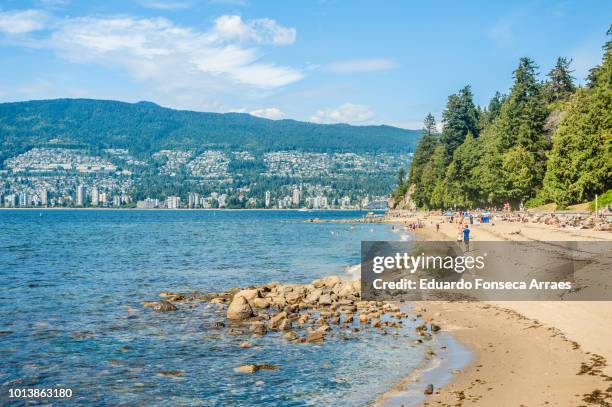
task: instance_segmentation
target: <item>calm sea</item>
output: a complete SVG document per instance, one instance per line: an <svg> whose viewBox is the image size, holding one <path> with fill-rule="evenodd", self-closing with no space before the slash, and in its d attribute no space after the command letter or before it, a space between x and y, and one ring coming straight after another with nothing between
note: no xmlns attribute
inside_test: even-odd
<svg viewBox="0 0 612 407"><path fill-rule="evenodd" d="M311 217L339 219L361 217L364 212L228 211L36 211L0 211L0 404L8 404L7 388L56 387L72 388L74 396L71 402L86 405L365 405L423 362L423 349L412 347L411 327L398 336L363 333L349 341L331 339L320 346L288 343L276 332L261 338L234 337L211 326L224 316L215 305L204 303L194 309L161 314L142 309L141 300L155 300L160 291L217 291L275 280L286 283L304 283L323 276L343 273L346 267L359 263L360 240L399 240L400 236L387 225L302 222ZM247 363L280 365L280 370L262 371L249 375L235 373L232 368ZM248 339L256 346L244 350L238 345ZM167 371L183 371L182 376L166 376Z"/></svg>

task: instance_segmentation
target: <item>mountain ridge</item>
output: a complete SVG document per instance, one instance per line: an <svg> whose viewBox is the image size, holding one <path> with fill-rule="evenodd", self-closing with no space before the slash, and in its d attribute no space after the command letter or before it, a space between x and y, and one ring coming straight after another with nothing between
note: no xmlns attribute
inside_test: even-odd
<svg viewBox="0 0 612 407"><path fill-rule="evenodd" d="M357 126L346 124L316 124L289 119L275 120L257 117L246 113L217 113L170 109L148 101L132 103L110 100L64 98L0 103L0 161L35 147L54 145L72 145L91 149L110 148L126 148L136 155L147 155L162 149L176 149L237 148L255 151L297 150L319 152L412 152L422 131L402 129L386 125Z"/></svg>

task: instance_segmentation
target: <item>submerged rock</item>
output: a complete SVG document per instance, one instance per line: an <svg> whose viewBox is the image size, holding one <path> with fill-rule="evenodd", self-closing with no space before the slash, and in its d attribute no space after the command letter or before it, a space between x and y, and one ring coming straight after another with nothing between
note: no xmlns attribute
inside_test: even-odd
<svg viewBox="0 0 612 407"><path fill-rule="evenodd" d="M174 311L178 309L175 305L170 302L166 300L161 300L159 301L146 301L142 303L145 307L153 309L155 311L159 312L163 312Z"/></svg>
<svg viewBox="0 0 612 407"><path fill-rule="evenodd" d="M250 327L250 331L255 334L258 335L265 335L267 331L266 327L264 323L260 321L256 321L251 323Z"/></svg>
<svg viewBox="0 0 612 407"><path fill-rule="evenodd" d="M249 364L245 364L247 365L242 365L233 369L236 373L254 373L260 370L276 370L280 368L280 366L274 365L269 365L267 364L263 365Z"/></svg>
<svg viewBox="0 0 612 407"><path fill-rule="evenodd" d="M306 342L310 343L315 342L322 342L324 339L325 333L322 331L313 331L309 333L307 339L306 337Z"/></svg>

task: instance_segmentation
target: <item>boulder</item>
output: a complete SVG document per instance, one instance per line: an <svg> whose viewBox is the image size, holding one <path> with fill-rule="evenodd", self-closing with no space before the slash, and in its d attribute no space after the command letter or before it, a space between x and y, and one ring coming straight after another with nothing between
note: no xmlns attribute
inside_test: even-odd
<svg viewBox="0 0 612 407"><path fill-rule="evenodd" d="M243 297L248 301L250 302L256 298L259 297L259 290L257 289L245 289L247 290L242 290L236 293L234 297L234 298L238 296Z"/></svg>
<svg viewBox="0 0 612 407"><path fill-rule="evenodd" d="M320 279L315 279L317 280L312 281L312 285L316 288L320 288L326 285L324 280Z"/></svg>
<svg viewBox="0 0 612 407"><path fill-rule="evenodd" d="M292 320L288 318L286 318L282 320L278 326L278 330L283 331L287 331L291 329L292 327Z"/></svg>
<svg viewBox="0 0 612 407"><path fill-rule="evenodd" d="M262 309L269 308L270 306L270 300L266 298L254 298L251 303L252 303L252 306Z"/></svg>
<svg viewBox="0 0 612 407"><path fill-rule="evenodd" d="M270 329L278 329L281 324L287 317L287 313L283 311L279 313L270 318L268 325Z"/></svg>
<svg viewBox="0 0 612 407"><path fill-rule="evenodd" d="M428 384L424 391L424 394L429 395L433 394L434 390L433 384Z"/></svg>
<svg viewBox="0 0 612 407"><path fill-rule="evenodd" d="M330 295L331 294L323 294L319 297L318 301L319 305L331 305L332 303L332 299Z"/></svg>
<svg viewBox="0 0 612 407"><path fill-rule="evenodd" d="M253 334L258 335L265 335L267 330L265 325L263 322L259 321L253 321L250 326L250 330Z"/></svg>
<svg viewBox="0 0 612 407"><path fill-rule="evenodd" d="M236 295L230 304L227 311L227 318L233 320L241 320L249 318L254 315L253 311L249 303L245 297L240 295Z"/></svg>
<svg viewBox="0 0 612 407"><path fill-rule="evenodd" d="M319 299L322 293L322 290L320 289L315 289L308 294L305 300L307 304L312 304L316 303Z"/></svg>
<svg viewBox="0 0 612 407"><path fill-rule="evenodd" d="M287 331L289 332L285 333L284 337L286 340L293 341L298 339L298 335L293 331Z"/></svg>
<svg viewBox="0 0 612 407"><path fill-rule="evenodd" d="M324 281L325 286L332 288L337 284L341 283L343 281L337 276L328 276L323 279Z"/></svg>
<svg viewBox="0 0 612 407"><path fill-rule="evenodd" d="M249 365L242 365L233 369L237 373L255 373L260 368L256 365L252 364L247 364Z"/></svg>
<svg viewBox="0 0 612 407"><path fill-rule="evenodd" d="M322 331L313 331L308 334L308 335L306 339L306 342L310 343L315 342L322 342L324 339L325 333Z"/></svg>
<svg viewBox="0 0 612 407"><path fill-rule="evenodd" d="M353 286L352 283L347 283L342 285L340 291L339 289L337 293L339 297L344 298L354 295L355 291Z"/></svg>
<svg viewBox="0 0 612 407"><path fill-rule="evenodd" d="M178 309L175 305L170 302L166 300L161 300L157 302L147 302L142 304L145 306L151 308L155 311L160 312L165 312L174 311Z"/></svg>

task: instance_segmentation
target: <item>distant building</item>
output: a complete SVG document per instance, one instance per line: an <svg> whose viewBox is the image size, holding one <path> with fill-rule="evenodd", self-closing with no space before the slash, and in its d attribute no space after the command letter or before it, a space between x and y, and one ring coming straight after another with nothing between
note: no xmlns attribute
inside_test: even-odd
<svg viewBox="0 0 612 407"><path fill-rule="evenodd" d="M270 207L271 203L271 193L270 191L266 191L265 194L265 207L268 208Z"/></svg>
<svg viewBox="0 0 612 407"><path fill-rule="evenodd" d="M94 206L98 206L99 200L99 193L97 187L93 186L91 190L91 205Z"/></svg>
<svg viewBox="0 0 612 407"><path fill-rule="evenodd" d="M102 192L100 193L99 194L99 203L103 205L103 206L107 206L108 200L108 196L106 192Z"/></svg>
<svg viewBox="0 0 612 407"><path fill-rule="evenodd" d="M21 207L25 207L29 206L29 196L27 192L28 191L23 191L22 193L21 191L19 203Z"/></svg>
<svg viewBox="0 0 612 407"><path fill-rule="evenodd" d="M166 201L166 205L168 209L176 209L180 208L180 197L176 196L169 196Z"/></svg>
<svg viewBox="0 0 612 407"><path fill-rule="evenodd" d="M222 208L226 207L227 202L227 198L228 198L227 194L222 194L218 196L218 202L219 208Z"/></svg>
<svg viewBox="0 0 612 407"><path fill-rule="evenodd" d="M18 198L16 194L10 194L5 198L5 202L7 207L17 207L18 203Z"/></svg>
<svg viewBox="0 0 612 407"><path fill-rule="evenodd" d="M300 191L297 187L295 188L294 188L292 196L292 204L297 206L298 205L300 204Z"/></svg>
<svg viewBox="0 0 612 407"><path fill-rule="evenodd" d="M47 190L43 188L39 192L39 196L41 205L46 207L47 205L48 207L48 194Z"/></svg>
<svg viewBox="0 0 612 407"><path fill-rule="evenodd" d="M112 204L114 207L118 207L121 206L121 196L117 195L114 195L112 200Z"/></svg>
<svg viewBox="0 0 612 407"><path fill-rule="evenodd" d="M81 185L80 184L77 188L76 193L76 205L79 206L83 206L85 205L86 195L86 191L85 186Z"/></svg>
<svg viewBox="0 0 612 407"><path fill-rule="evenodd" d="M141 201L137 201L136 206L139 209L151 209L158 208L159 206L159 200L157 199L146 198L145 200Z"/></svg>

